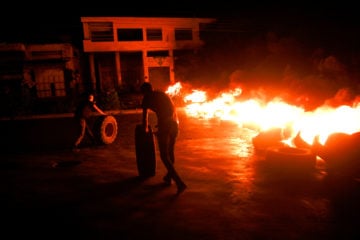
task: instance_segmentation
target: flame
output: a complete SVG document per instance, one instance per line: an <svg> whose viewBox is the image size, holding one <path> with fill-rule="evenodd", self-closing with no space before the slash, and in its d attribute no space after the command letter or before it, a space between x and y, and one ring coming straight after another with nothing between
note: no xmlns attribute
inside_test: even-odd
<svg viewBox="0 0 360 240"><path fill-rule="evenodd" d="M180 82L178 82L173 85L168 87L168 90L167 88L166 93L170 96L175 96L179 94L181 90L182 86Z"/></svg>
<svg viewBox="0 0 360 240"><path fill-rule="evenodd" d="M301 132L302 137L306 142L311 143L316 135L320 136L319 137L320 143L324 144L329 135L332 133L338 132L350 134L360 131L360 107L352 107L343 105L336 108L326 107L321 107L317 109L313 112L308 112L302 115L300 119L294 123L294 129Z"/></svg>
<svg viewBox="0 0 360 240"><path fill-rule="evenodd" d="M262 131L274 128L282 128L287 134L288 139L284 140L288 143L300 132L303 140L310 144L314 141L315 137L319 136L319 141L323 144L331 133L339 132L351 134L360 131L360 104L355 104L354 106L342 105L337 107L323 106L310 112L305 110L301 107L292 105L287 103L280 98L265 102L259 99L254 99L240 100L242 89L236 88L227 92L222 92L217 96L209 100L206 92L201 90L192 90L190 94L184 95L183 100L185 104L184 110L188 116L201 119L216 119L235 122L239 127L247 127ZM180 95L181 83L179 81L174 85L169 87L168 92L174 95Z"/></svg>

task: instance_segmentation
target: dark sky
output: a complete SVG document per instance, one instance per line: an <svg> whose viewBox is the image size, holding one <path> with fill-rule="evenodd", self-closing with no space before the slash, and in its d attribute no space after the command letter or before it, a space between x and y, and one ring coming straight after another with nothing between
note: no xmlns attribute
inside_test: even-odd
<svg viewBox="0 0 360 240"><path fill-rule="evenodd" d="M40 29L55 23L58 28L66 30L76 26L79 24L81 16L143 16L208 17L214 17L219 18L228 17L240 19L248 19L255 22L266 23L273 21L278 21L288 24L288 21L320 21L324 22L328 21L330 25L335 22L342 23L359 24L357 20L359 14L356 7L340 1L343 5L332 3L323 4L319 2L312 4L304 2L292 4L278 3L251 3L254 1L221 1L222 5L212 1L206 2L202 4L195 1L170 1L167 3L159 3L152 1L148 3L141 3L137 1L130 1L126 2L122 1L115 2L106 0L96 1L87 1L85 6L81 6L81 2L75 1L64 0L62 1L50 1L39 3L32 1L21 3L17 1L13 3L9 2L4 6L1 7L1 25L7 32L12 30L15 31L14 26L25 26L19 30Z"/></svg>
<svg viewBox="0 0 360 240"><path fill-rule="evenodd" d="M141 3L137 1L121 1L115 2L107 0L85 2L84 6L78 1L62 0L64 1L40 1L10 2L0 8L0 25L1 29L0 42L45 41L56 39L59 34L68 34L79 41L82 35L81 16L132 16L187 17L208 17L217 18L224 28L224 31L236 31L246 28L253 29L257 28L266 30L275 29L281 32L296 28L309 29L308 33L316 39L322 36L332 42L339 41L339 44L347 44L345 40L351 41L351 45L360 40L360 23L358 9L353 5L345 2L335 3L326 2L308 3L304 1L297 3L274 3L247 1L221 1L222 5L213 1L201 3L194 1L178 1Z"/></svg>

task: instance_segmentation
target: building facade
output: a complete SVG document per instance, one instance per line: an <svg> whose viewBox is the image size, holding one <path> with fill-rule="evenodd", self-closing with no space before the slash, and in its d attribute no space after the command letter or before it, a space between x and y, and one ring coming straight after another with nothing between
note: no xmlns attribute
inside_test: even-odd
<svg viewBox="0 0 360 240"><path fill-rule="evenodd" d="M155 88L163 90L177 81L176 69L176 59L183 54L194 54L199 48L203 46L204 42L200 37L200 32L202 27L215 21L215 19L205 18L166 18L124 17L81 17L83 29L83 51L88 60L88 76L91 88L99 92L110 91L114 89L122 89L125 91L136 91L142 82L151 82Z"/></svg>
<svg viewBox="0 0 360 240"><path fill-rule="evenodd" d="M0 45L0 89L1 105L4 115L13 114L10 112L19 112L33 111L37 104L40 109L41 102L49 101L65 103L78 94L83 91L83 85L80 76L80 64L79 51L71 44L66 43L38 44L10 43L4 43Z"/></svg>
<svg viewBox="0 0 360 240"><path fill-rule="evenodd" d="M112 101L113 96L123 93L137 93L142 82L151 82L156 89L164 90L170 85L181 79L181 75L176 70L180 59L193 56L206 43L201 38L201 31L216 19L206 18L121 17L81 17L82 31L83 29L82 49L71 43L0 43L0 107L4 116L53 112L68 112L72 110L77 98L86 91L92 91L99 94L99 99L104 98L106 103ZM121 101L127 102L124 107L136 105L138 100L126 99L127 94L123 94ZM109 105L108 109L114 107Z"/></svg>

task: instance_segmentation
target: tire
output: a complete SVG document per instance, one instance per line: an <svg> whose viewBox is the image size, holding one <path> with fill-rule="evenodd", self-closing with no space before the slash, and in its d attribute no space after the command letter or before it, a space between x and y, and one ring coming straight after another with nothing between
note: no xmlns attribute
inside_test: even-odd
<svg viewBox="0 0 360 240"><path fill-rule="evenodd" d="M303 148L287 147L280 147L276 148L270 148L267 150L265 159L267 163L267 165L271 167L272 171L277 174L297 176L313 172L315 170L316 162L316 155L312 153L310 149Z"/></svg>
<svg viewBox="0 0 360 240"><path fill-rule="evenodd" d="M317 151L318 156L322 158L326 163L327 171L329 175L347 176L360 177L360 166L359 162L360 154L359 146L360 142L360 132L358 132L351 134L342 133L334 133L330 135L324 145L319 147Z"/></svg>
<svg viewBox="0 0 360 240"><path fill-rule="evenodd" d="M97 120L95 126L95 131L98 138L100 142L107 145L114 142L117 136L118 131L118 127L116 118L114 116L110 115L105 115L107 116L100 116Z"/></svg>
<svg viewBox="0 0 360 240"><path fill-rule="evenodd" d="M135 130L135 141L136 159L139 176L143 178L147 178L155 176L156 172L156 160L154 136L151 128L149 125L149 132L145 132L143 127L141 124L137 124Z"/></svg>
<svg viewBox="0 0 360 240"><path fill-rule="evenodd" d="M285 139L284 138L282 133L282 129L278 128L274 128L269 130L260 132L257 136L255 136L252 140L253 145L256 151L266 151L267 148L276 147L282 147L286 145L281 141Z"/></svg>

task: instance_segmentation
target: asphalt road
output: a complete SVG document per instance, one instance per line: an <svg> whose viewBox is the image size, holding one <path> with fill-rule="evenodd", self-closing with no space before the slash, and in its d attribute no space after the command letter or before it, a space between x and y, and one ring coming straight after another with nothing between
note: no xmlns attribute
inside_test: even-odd
<svg viewBox="0 0 360 240"><path fill-rule="evenodd" d="M176 168L188 187L181 195L176 196L176 186L165 187L162 183L165 170L157 154L156 176L142 180L138 176L135 154L134 137L135 125L140 122L141 115L137 112L115 115L118 122L118 136L113 144L90 146L86 141L80 152L71 152L70 147L75 138L73 118L68 117L25 120L21 122L1 121L2 141L2 151L0 163L1 234L3 239L19 239L24 237L38 239L157 239L178 240L278 239L358 239L360 222L359 216L360 183L352 179L339 179L328 177L323 162L317 162L312 171L289 174L280 166L267 162L262 153L255 152L251 140L257 133L249 129L238 128L235 124L213 120L209 121L189 118L184 113L180 112L180 132L176 148Z"/></svg>

